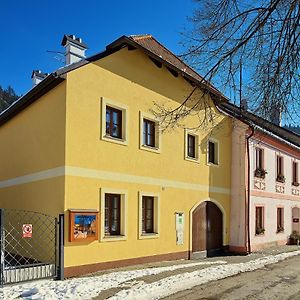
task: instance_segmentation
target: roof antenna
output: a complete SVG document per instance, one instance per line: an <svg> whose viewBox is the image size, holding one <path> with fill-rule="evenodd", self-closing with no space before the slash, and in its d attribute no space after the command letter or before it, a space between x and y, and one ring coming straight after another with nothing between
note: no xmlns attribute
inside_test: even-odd
<svg viewBox="0 0 300 300"><path fill-rule="evenodd" d="M61 63L63 63L64 65L65 61L65 53L60 51L58 51L46 50L47 53L53 53L57 55L53 56L53 58Z"/></svg>

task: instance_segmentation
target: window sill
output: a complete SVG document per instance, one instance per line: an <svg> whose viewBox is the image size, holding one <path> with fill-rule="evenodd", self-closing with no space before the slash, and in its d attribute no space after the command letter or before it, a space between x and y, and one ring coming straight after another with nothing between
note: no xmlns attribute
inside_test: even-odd
<svg viewBox="0 0 300 300"><path fill-rule="evenodd" d="M200 163L200 159L199 158L195 158L187 156L185 158L186 161L195 162L193 163L198 163L199 164Z"/></svg>
<svg viewBox="0 0 300 300"><path fill-rule="evenodd" d="M104 135L103 137L102 135L102 140L117 144L124 145L128 146L126 145L128 145L128 141L124 139L121 139L113 137L108 135Z"/></svg>
<svg viewBox="0 0 300 300"><path fill-rule="evenodd" d="M139 239L155 239L159 238L159 234L157 233L142 233L139 237Z"/></svg>
<svg viewBox="0 0 300 300"><path fill-rule="evenodd" d="M143 150L156 153L161 153L161 149L158 147L153 147L145 145L141 144L143 145L140 145L140 149Z"/></svg>
<svg viewBox="0 0 300 300"><path fill-rule="evenodd" d="M265 236L265 233L261 233L259 234L255 234L255 237L261 237Z"/></svg>
<svg viewBox="0 0 300 300"><path fill-rule="evenodd" d="M219 163L217 163L207 162L207 166L214 167L219 167Z"/></svg>
<svg viewBox="0 0 300 300"><path fill-rule="evenodd" d="M107 236L101 237L101 242L106 242L121 241L127 240L127 237L122 235L110 235L112 236Z"/></svg>

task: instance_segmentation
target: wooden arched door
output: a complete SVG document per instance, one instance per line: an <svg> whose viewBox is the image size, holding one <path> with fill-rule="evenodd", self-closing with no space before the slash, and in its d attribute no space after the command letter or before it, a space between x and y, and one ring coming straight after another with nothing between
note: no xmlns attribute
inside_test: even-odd
<svg viewBox="0 0 300 300"><path fill-rule="evenodd" d="M192 253L203 251L207 251L208 253L212 253L213 251L222 249L223 243L223 216L221 211L215 203L208 201L202 203L193 211L192 216Z"/></svg>

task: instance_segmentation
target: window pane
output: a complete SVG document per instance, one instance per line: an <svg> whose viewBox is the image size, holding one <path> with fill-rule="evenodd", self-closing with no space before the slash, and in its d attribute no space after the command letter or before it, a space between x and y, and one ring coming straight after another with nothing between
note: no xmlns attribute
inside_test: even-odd
<svg viewBox="0 0 300 300"><path fill-rule="evenodd" d="M216 163L215 156L215 143L214 143L210 141L209 142L209 162L214 164Z"/></svg>
<svg viewBox="0 0 300 300"><path fill-rule="evenodd" d="M145 119L143 121L143 144L148 146L155 147L155 122Z"/></svg>
<svg viewBox="0 0 300 300"><path fill-rule="evenodd" d="M117 138L122 138L122 111L108 106L106 108L106 134Z"/></svg>
<svg viewBox="0 0 300 300"><path fill-rule="evenodd" d="M154 212L154 197L144 196L142 198L142 232L151 233L153 232L153 228Z"/></svg>
<svg viewBox="0 0 300 300"><path fill-rule="evenodd" d="M105 197L105 233L111 235L119 235L120 233L120 195L116 194L106 194Z"/></svg>
<svg viewBox="0 0 300 300"><path fill-rule="evenodd" d="M195 140L196 140L195 136L188 134L188 156L194 158L196 157Z"/></svg>

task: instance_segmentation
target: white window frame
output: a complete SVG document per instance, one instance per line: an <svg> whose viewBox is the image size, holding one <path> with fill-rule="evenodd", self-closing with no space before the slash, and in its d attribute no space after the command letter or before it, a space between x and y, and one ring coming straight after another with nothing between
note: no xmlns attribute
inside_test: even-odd
<svg viewBox="0 0 300 300"><path fill-rule="evenodd" d="M184 130L185 138L185 152L184 157L185 155L185 160L192 162L199 163L200 163L200 150L199 139L199 135L194 132L193 130L186 129ZM195 137L195 158L191 157L188 156L188 135L191 135Z"/></svg>
<svg viewBox="0 0 300 300"><path fill-rule="evenodd" d="M127 240L127 216L128 216L127 212L128 194L127 190L108 188L101 188L100 199L100 241L102 242ZM115 236L109 236L105 235L105 194L119 194L121 199L121 203L120 204L121 208L120 223L120 233L122 234Z"/></svg>
<svg viewBox="0 0 300 300"><path fill-rule="evenodd" d="M159 238L160 230L160 196L158 193L154 193L141 191L139 193L139 239L148 239ZM153 197L154 199L154 217L153 224L154 232L152 233L143 233L142 230L142 200L143 196Z"/></svg>
<svg viewBox="0 0 300 300"><path fill-rule="evenodd" d="M139 148L142 150L144 150L156 153L161 153L161 135L159 131L159 123L155 118L154 116L148 113L140 111L140 139ZM144 119L146 119L155 123L155 147L144 145L143 140L143 131Z"/></svg>
<svg viewBox="0 0 300 300"><path fill-rule="evenodd" d="M208 166L219 167L220 165L220 158L219 154L220 150L220 145L219 140L212 138L208 138L207 143L207 153L206 157L207 155L206 161ZM209 142L211 142L217 145L217 151L215 151L215 154L217 159L217 163L215 163L209 162Z"/></svg>
<svg viewBox="0 0 300 300"><path fill-rule="evenodd" d="M102 140L122 145L128 145L129 139L129 131L128 126L129 126L128 122L129 118L129 111L128 106L126 106L126 105L110 99L103 97L100 99L102 100L101 107L101 138ZM109 106L119 110L122 112L122 138L120 139L110 136L106 134L106 107Z"/></svg>

